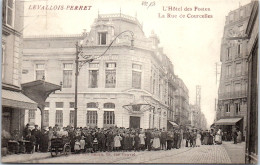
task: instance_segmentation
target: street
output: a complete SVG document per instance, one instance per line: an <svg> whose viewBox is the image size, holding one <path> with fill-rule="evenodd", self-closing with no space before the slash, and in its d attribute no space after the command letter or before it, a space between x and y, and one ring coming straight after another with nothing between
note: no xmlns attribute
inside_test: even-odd
<svg viewBox="0 0 260 165"><path fill-rule="evenodd" d="M232 142L225 142L221 145L202 145L201 147L189 148L176 149L165 151L158 151L122 152L101 152L93 153L73 154L66 156L62 155L57 157L51 157L50 153L40 153L17 155L10 155L2 158L2 162L5 163L11 162L13 163L17 162L26 163L223 163L244 163L244 147L245 143L236 144L232 144ZM17 156L21 157L18 159L14 158ZM28 157L32 157L29 160Z"/></svg>

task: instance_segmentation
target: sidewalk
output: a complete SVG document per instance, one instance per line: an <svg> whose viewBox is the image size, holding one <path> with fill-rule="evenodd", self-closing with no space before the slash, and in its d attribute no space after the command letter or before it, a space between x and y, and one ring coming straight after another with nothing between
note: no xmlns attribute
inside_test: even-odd
<svg viewBox="0 0 260 165"><path fill-rule="evenodd" d="M227 142L228 141L223 141L223 146L226 150L230 158L232 163L237 164L237 163L241 164L245 164L245 142L240 143L236 144L233 144L233 141Z"/></svg>
<svg viewBox="0 0 260 165"><path fill-rule="evenodd" d="M1 162L4 163L21 163L30 161L35 160L43 159L51 157L51 156L50 152L46 152L48 153L41 153L25 154L15 154L4 156L1 158Z"/></svg>

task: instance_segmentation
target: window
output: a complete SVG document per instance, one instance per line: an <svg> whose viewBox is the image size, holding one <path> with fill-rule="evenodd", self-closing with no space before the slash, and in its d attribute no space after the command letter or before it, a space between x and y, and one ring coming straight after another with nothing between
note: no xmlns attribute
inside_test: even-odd
<svg viewBox="0 0 260 165"><path fill-rule="evenodd" d="M141 72L133 71L132 72L132 87L134 88L141 89Z"/></svg>
<svg viewBox="0 0 260 165"><path fill-rule="evenodd" d="M5 51L6 53L5 48L5 44L2 44L2 81L4 79L5 65Z"/></svg>
<svg viewBox="0 0 260 165"><path fill-rule="evenodd" d="M236 74L237 76L241 75L242 71L241 73L241 67L242 67L241 63L237 63L236 66Z"/></svg>
<svg viewBox="0 0 260 165"><path fill-rule="evenodd" d="M63 107L63 102L57 102L55 103L56 105L56 113L55 124L58 124L59 126L63 126L63 109L62 111Z"/></svg>
<svg viewBox="0 0 260 165"><path fill-rule="evenodd" d="M114 111L104 111L104 125L107 124L114 124L115 122L115 118Z"/></svg>
<svg viewBox="0 0 260 165"><path fill-rule="evenodd" d="M97 116L97 111L87 111L87 117L86 124L89 125L94 125L92 126L97 125L98 115Z"/></svg>
<svg viewBox="0 0 260 165"><path fill-rule="evenodd" d="M108 88L115 88L116 82L116 63L106 63L106 74L105 87Z"/></svg>
<svg viewBox="0 0 260 165"><path fill-rule="evenodd" d="M73 64L71 63L64 63L63 66L63 88L71 88L72 86L72 72Z"/></svg>
<svg viewBox="0 0 260 165"><path fill-rule="evenodd" d="M238 57L240 57L242 52L242 44L238 44L237 50L238 52Z"/></svg>
<svg viewBox="0 0 260 165"><path fill-rule="evenodd" d="M232 76L231 69L231 65L228 65L226 68L226 76L227 78Z"/></svg>
<svg viewBox="0 0 260 165"><path fill-rule="evenodd" d="M35 121L35 110L29 110L28 117L28 119L29 123L33 123L34 125Z"/></svg>
<svg viewBox="0 0 260 165"><path fill-rule="evenodd" d="M227 49L227 55L226 53L227 57L226 55L226 60L230 60L232 58L230 57L231 51L230 53L231 49L230 47L228 48Z"/></svg>
<svg viewBox="0 0 260 165"><path fill-rule="evenodd" d="M98 70L90 70L89 73L89 88L97 88L98 86Z"/></svg>
<svg viewBox="0 0 260 165"><path fill-rule="evenodd" d="M63 102L56 102L56 109L64 108L63 107Z"/></svg>
<svg viewBox="0 0 260 165"><path fill-rule="evenodd" d="M107 33L105 32L101 32L103 33L98 33L98 38L99 36L98 40L98 44L101 45L106 45L107 39Z"/></svg>
<svg viewBox="0 0 260 165"><path fill-rule="evenodd" d="M104 105L104 109L115 109L115 104L113 103L105 103Z"/></svg>
<svg viewBox="0 0 260 165"><path fill-rule="evenodd" d="M36 64L36 80L41 80L45 79L45 65L43 64Z"/></svg>
<svg viewBox="0 0 260 165"><path fill-rule="evenodd" d="M87 108L98 108L98 107L97 103L93 102L89 103L87 103Z"/></svg>
<svg viewBox="0 0 260 165"><path fill-rule="evenodd" d="M141 72L142 66L137 64L132 64L132 70L133 68L132 73L132 87L134 88L141 89L141 82L142 70Z"/></svg>
<svg viewBox="0 0 260 165"><path fill-rule="evenodd" d="M56 114L55 123L56 124L59 126L63 126L63 111L61 110L56 110Z"/></svg>
<svg viewBox="0 0 260 165"><path fill-rule="evenodd" d="M14 13L14 4L13 0L3 0L2 15L3 17L2 18L3 24L9 25L9 26L13 27Z"/></svg>
<svg viewBox="0 0 260 165"><path fill-rule="evenodd" d="M69 122L72 127L74 124L75 110L74 112L75 104L74 102L70 102L69 106L70 104L70 109L69 107L70 111L70 115Z"/></svg>
<svg viewBox="0 0 260 165"><path fill-rule="evenodd" d="M49 122L49 110L44 110L44 123L48 124Z"/></svg>
<svg viewBox="0 0 260 165"><path fill-rule="evenodd" d="M71 126L74 126L75 112L74 110L70 110L70 118L69 122Z"/></svg>
<svg viewBox="0 0 260 165"><path fill-rule="evenodd" d="M225 110L228 114L230 111L230 105L229 104L225 104Z"/></svg>
<svg viewBox="0 0 260 165"><path fill-rule="evenodd" d="M50 107L49 102L45 102L44 115L44 121L43 121L45 126L49 126L49 113Z"/></svg>
<svg viewBox="0 0 260 165"><path fill-rule="evenodd" d="M237 115L238 115L240 111L240 103L235 103L236 116Z"/></svg>

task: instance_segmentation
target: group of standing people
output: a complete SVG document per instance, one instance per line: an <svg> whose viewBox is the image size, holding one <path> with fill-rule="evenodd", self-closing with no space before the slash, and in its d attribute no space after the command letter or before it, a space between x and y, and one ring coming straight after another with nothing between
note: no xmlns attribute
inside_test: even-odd
<svg viewBox="0 0 260 165"><path fill-rule="evenodd" d="M222 144L222 138L223 134L220 128L218 131L208 130L202 131L204 130L191 129L175 128L167 131L165 128L161 129L137 129L117 127L109 128L92 128L82 127L74 129L73 127L68 126L63 128L56 125L47 129L40 130L36 124L34 129L30 130L27 125L23 131L23 135L24 139L32 142L32 148L34 147L36 152L38 151L45 152L49 151L51 146L51 139L56 138L65 138L65 137L69 139L72 152L78 153L85 152L95 152L99 151L103 152L108 151L140 151L149 150L147 151L156 150L166 150L177 149L187 147L200 147L201 145L205 145ZM234 143L239 140L239 134L237 131L233 136L237 134L237 138L234 137Z"/></svg>

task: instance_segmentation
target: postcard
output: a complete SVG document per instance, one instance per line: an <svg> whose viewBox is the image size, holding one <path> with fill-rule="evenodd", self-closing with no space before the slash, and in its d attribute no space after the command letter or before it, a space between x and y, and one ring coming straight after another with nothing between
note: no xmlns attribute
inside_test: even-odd
<svg viewBox="0 0 260 165"><path fill-rule="evenodd" d="M258 1L243 0L109 0L2 0L2 68L2 101L1 163L105 163L109 164L120 163L131 163L212 164L235 164L258 163L258 149L258 34L259 30Z"/></svg>

